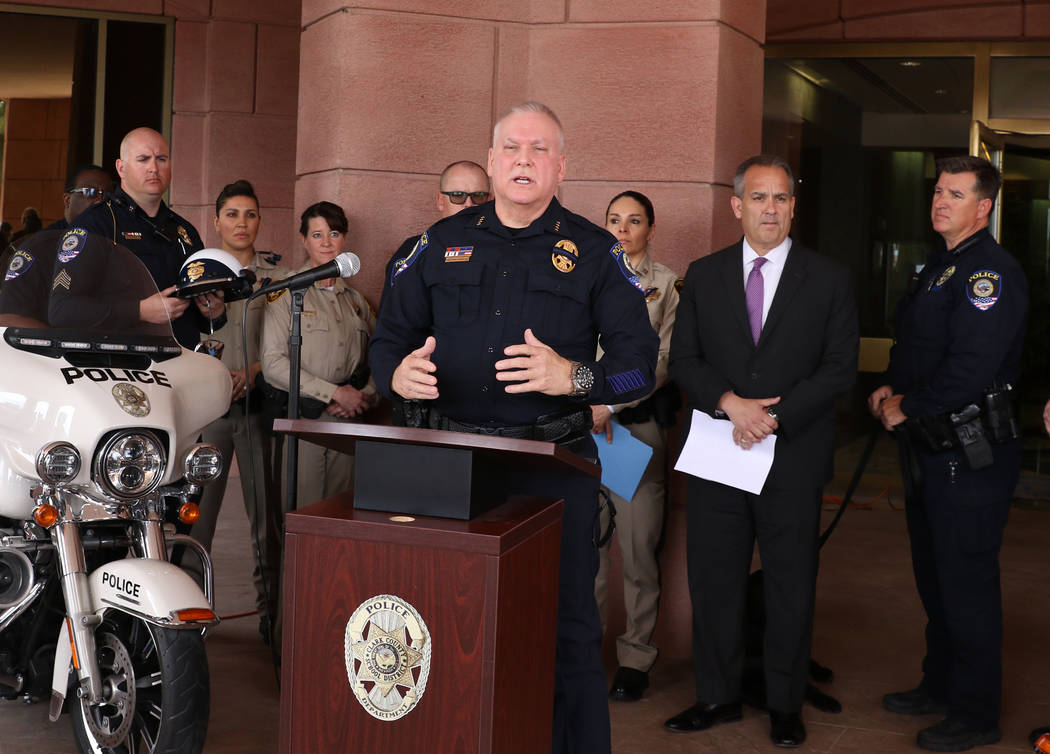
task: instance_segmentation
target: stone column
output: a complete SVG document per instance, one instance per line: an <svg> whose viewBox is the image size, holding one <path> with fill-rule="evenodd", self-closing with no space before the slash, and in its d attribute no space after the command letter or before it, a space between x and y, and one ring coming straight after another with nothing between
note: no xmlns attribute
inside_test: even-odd
<svg viewBox="0 0 1050 754"><path fill-rule="evenodd" d="M437 218L434 203L439 171L455 159L486 161L494 121L505 108L526 98L546 102L561 116L567 133L568 176L559 196L568 207L600 223L609 198L630 187L651 195L656 208L658 229L653 253L683 274L689 261L735 240L739 231L728 210L732 172L738 162L760 148L765 0L660 0L644 8L629 0L496 0L485 4L451 0L437 16L425 0L380 0L367 9L343 6L339 0L303 0L295 208L299 211L320 198L336 201L346 208L351 221L350 244L364 262L355 284L376 302L385 262L405 237L418 233Z"/></svg>

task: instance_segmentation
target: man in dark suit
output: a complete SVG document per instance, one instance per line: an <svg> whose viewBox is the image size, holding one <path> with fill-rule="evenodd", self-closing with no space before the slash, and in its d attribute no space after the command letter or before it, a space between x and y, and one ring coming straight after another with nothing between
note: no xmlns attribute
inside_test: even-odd
<svg viewBox="0 0 1050 754"><path fill-rule="evenodd" d="M776 433L775 459L762 491L758 495L699 478L690 477L687 516L688 577L693 608L693 649L698 703L664 723L671 730L689 732L740 719L746 585L756 537L764 571L767 626L764 637L765 677L773 743L786 747L800 746L806 736L801 714L809 658L817 561L817 542L822 487L832 475L834 401L851 387L856 374L858 347L856 308L847 271L829 259L792 242L788 236L795 204L791 168L780 158L762 155L748 159L737 169L731 206L743 226L744 238L736 244L691 263L686 276L670 348L670 373L694 409L732 421L732 439L743 453Z"/></svg>

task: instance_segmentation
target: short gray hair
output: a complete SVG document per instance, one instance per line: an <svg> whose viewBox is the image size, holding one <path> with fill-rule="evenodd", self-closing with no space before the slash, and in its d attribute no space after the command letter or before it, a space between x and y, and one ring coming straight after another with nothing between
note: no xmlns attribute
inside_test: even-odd
<svg viewBox="0 0 1050 754"><path fill-rule="evenodd" d="M782 169L786 173L790 189L790 195L794 197L795 182L791 168L785 160L775 155L762 154L750 157L739 165L734 176L734 195L743 199L745 173L752 167L773 167Z"/></svg>
<svg viewBox="0 0 1050 754"><path fill-rule="evenodd" d="M524 113L540 113L551 119L555 124L557 129L559 154L564 154L565 148L565 141L564 130L561 121L552 109L545 104L534 101L526 101L517 104L508 109L497 121L493 129L493 146L495 146L500 125L504 120L512 115Z"/></svg>

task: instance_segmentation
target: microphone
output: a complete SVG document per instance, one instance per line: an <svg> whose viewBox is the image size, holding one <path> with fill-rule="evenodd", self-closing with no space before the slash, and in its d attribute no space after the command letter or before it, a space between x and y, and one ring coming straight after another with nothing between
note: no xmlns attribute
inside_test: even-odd
<svg viewBox="0 0 1050 754"><path fill-rule="evenodd" d="M346 278L352 277L360 270L361 262L358 256L351 252L343 252L329 262L285 279L276 281L260 288L251 295L253 299L261 295L282 289L295 290L305 288L318 280L335 277Z"/></svg>

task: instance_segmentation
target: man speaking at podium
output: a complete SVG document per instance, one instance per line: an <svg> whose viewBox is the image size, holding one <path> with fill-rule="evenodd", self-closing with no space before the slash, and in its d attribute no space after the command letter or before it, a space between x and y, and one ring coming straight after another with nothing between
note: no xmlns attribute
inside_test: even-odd
<svg viewBox="0 0 1050 754"><path fill-rule="evenodd" d="M385 395L420 402L417 426L515 438L557 442L592 460L598 455L590 433L590 404L621 403L645 396L652 388L659 339L648 323L644 296L622 248L608 232L561 207L554 194L565 175L564 133L555 114L544 105L528 101L514 107L496 123L487 165L495 199L441 220L423 234L410 255L395 268L371 346L370 359L376 384ZM605 678L600 658L601 626L592 589L599 559L594 540L597 517L598 479L513 473L515 493L565 499L563 509L552 752L609 752L611 748ZM605 355L594 361L599 338Z"/></svg>

